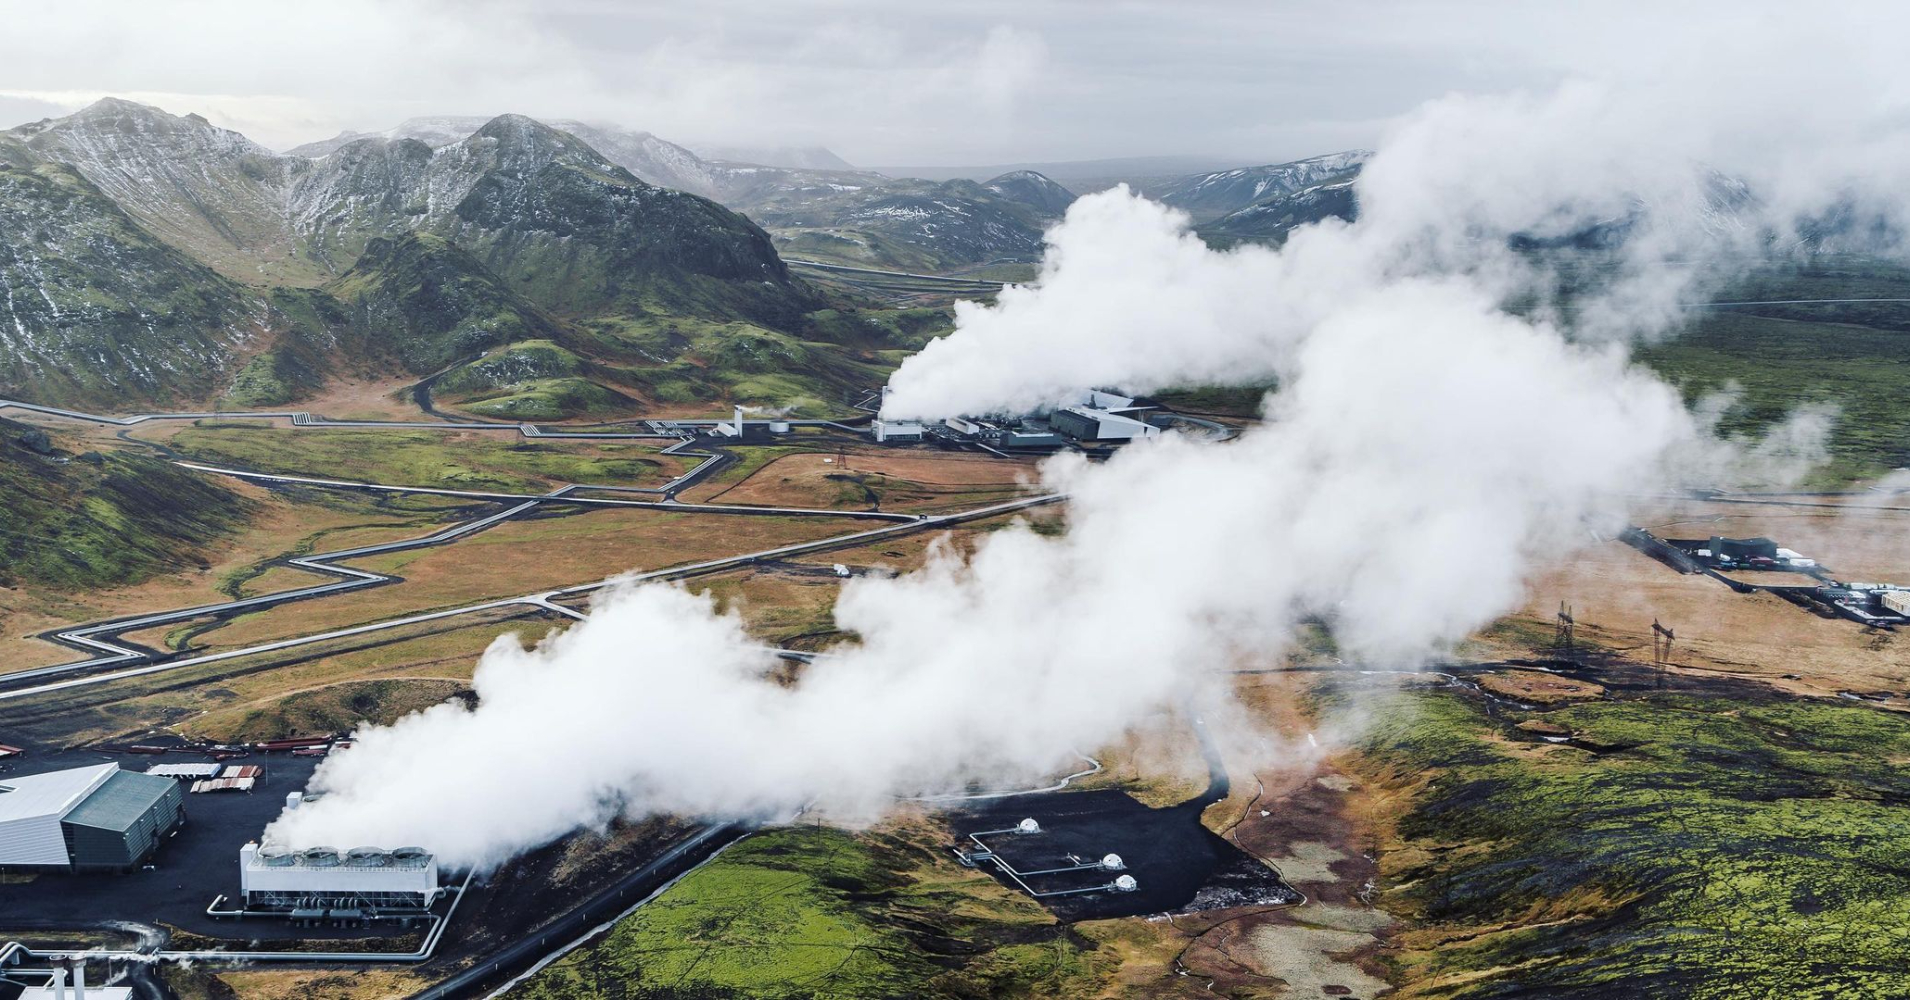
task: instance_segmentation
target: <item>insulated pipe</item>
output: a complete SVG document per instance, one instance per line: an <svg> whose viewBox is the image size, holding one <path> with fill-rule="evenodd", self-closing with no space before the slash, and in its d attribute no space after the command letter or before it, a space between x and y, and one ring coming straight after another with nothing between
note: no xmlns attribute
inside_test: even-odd
<svg viewBox="0 0 1910 1000"><path fill-rule="evenodd" d="M67 1000L66 969L56 966L53 970L52 984L55 1000Z"/></svg>
<svg viewBox="0 0 1910 1000"><path fill-rule="evenodd" d="M74 1000L85 1000L86 994L85 984L84 961L75 961L73 970Z"/></svg>

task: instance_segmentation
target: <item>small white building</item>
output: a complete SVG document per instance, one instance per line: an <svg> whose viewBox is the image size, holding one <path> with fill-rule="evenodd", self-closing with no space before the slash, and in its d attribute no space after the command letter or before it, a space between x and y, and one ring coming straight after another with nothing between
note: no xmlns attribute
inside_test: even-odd
<svg viewBox="0 0 1910 1000"><path fill-rule="evenodd" d="M921 441L925 434L924 425L918 421L876 419L872 424L875 441L883 443Z"/></svg>
<svg viewBox="0 0 1910 1000"><path fill-rule="evenodd" d="M733 421L718 421L710 428L713 436L728 438L739 438L743 436L745 423L742 405L735 405L733 412Z"/></svg>
<svg viewBox="0 0 1910 1000"><path fill-rule="evenodd" d="M327 846L295 851L281 846L249 843L240 851L241 889L246 906L303 909L334 909L345 907L427 909L439 895L438 868L434 855L420 848L355 848L344 852Z"/></svg>

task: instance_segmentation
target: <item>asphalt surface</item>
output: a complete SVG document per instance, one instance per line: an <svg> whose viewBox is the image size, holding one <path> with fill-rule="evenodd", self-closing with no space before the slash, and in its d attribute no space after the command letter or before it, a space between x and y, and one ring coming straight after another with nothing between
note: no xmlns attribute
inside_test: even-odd
<svg viewBox="0 0 1910 1000"><path fill-rule="evenodd" d="M293 928L288 922L250 921L240 924L212 920L204 911L218 894L239 894L238 852L282 812L287 793L303 791L321 758L276 754L255 754L229 763L262 765L264 772L252 791L185 794L186 825L161 845L149 869L126 874L45 874L25 882L0 881L0 911L9 930L86 927L107 921L153 925L160 941L167 937L160 924L214 937L238 936L263 940L364 936L364 929ZM148 765L211 761L208 756L174 753L159 755L115 754L85 749L34 753L24 762L0 774L0 781L26 774L112 762L127 770L143 771Z"/></svg>

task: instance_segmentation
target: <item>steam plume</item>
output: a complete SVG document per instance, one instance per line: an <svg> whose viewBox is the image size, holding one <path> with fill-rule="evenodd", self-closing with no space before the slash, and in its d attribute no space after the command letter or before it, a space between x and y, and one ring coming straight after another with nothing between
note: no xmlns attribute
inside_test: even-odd
<svg viewBox="0 0 1910 1000"><path fill-rule="evenodd" d="M511 636L494 643L476 672L477 706L445 705L361 734L358 748L324 763L314 783L327 797L280 818L269 835L295 844L424 843L455 863L487 864L617 814L769 815L812 800L855 813L879 810L892 796L1039 773L1191 692L1217 695L1219 669L1279 654L1301 616L1326 616L1350 657L1400 664L1437 652L1519 602L1526 572L1621 522L1625 492L1662 485L1689 462L1708 472L1810 452L1821 414L1792 425L1770 443L1721 443L1666 384L1629 363L1620 333L1663 333L1705 262L1791 237L1801 216L1871 189L1794 163L1707 158L1731 145L1714 135L1643 155L1678 108L1646 114L1641 135L1626 129L1633 95L1571 85L1550 99L1443 100L1404 124L1361 181L1362 221L1304 229L1282 249L1214 253L1186 233L1184 218L1118 190L1081 200L1053 233L1040 281L959 313L958 329L897 372L890 410L920 416L1031 406L1078 387L1278 379L1262 424L1225 446L1172 437L1129 448L1102 466L1063 456L1044 467L1046 484L1070 493L1068 532L1054 537L1015 527L988 535L971 559L939 547L919 572L846 584L836 619L861 640L783 686L735 618L679 587L614 588L585 621L527 651ZM1505 248L1514 236L1563 236L1615 218L1627 223L1603 292L1556 310L1558 277ZM1717 178L1759 178L1759 202L1720 215Z"/></svg>

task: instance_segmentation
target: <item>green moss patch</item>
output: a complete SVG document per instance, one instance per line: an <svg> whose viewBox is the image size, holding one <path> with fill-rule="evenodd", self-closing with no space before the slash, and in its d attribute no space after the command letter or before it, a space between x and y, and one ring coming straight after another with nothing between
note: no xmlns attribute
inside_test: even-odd
<svg viewBox="0 0 1910 1000"><path fill-rule="evenodd" d="M1413 996L1598 998L1632 996L1825 998L1910 995L1910 925L1904 919L1910 891L1910 719L1854 705L1689 697L1581 704L1541 716L1599 752L1552 744L1512 727L1529 716L1500 710L1488 718L1477 701L1447 692L1402 696L1381 713L1361 749L1382 778L1405 783L1433 774L1398 827L1403 848L1388 859L1387 908L1417 917L1421 927L1392 957Z"/></svg>

